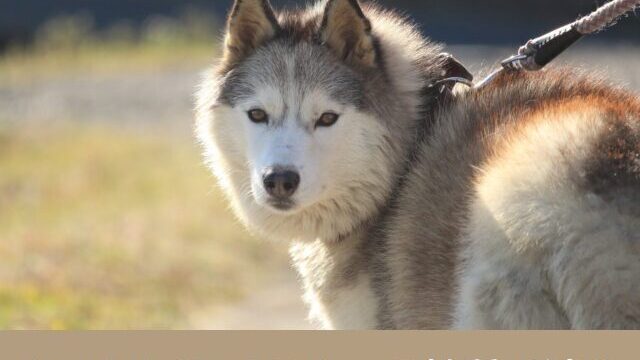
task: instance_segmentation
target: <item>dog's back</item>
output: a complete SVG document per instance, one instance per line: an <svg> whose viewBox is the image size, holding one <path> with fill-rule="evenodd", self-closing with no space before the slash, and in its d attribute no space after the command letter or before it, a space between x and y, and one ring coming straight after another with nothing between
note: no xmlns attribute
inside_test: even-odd
<svg viewBox="0 0 640 360"><path fill-rule="evenodd" d="M507 74L496 80L489 88L464 95L448 110L441 114L397 203L398 209L391 219L387 239L387 271L391 273L387 306L396 326L414 328L457 326L463 328L640 328L640 225L640 102L637 97L574 72L555 70L540 74Z"/></svg>

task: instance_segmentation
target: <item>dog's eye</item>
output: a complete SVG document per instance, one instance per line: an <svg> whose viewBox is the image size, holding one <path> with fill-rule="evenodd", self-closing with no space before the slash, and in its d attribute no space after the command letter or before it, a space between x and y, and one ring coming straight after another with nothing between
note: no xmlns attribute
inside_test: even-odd
<svg viewBox="0 0 640 360"><path fill-rule="evenodd" d="M268 116L264 110L258 109L255 109L248 111L248 116L252 122L257 123L267 123L268 121Z"/></svg>
<svg viewBox="0 0 640 360"><path fill-rule="evenodd" d="M317 121L315 125L316 129L318 127L329 127L333 125L338 121L339 115L331 112L325 112L327 113L323 113Z"/></svg>

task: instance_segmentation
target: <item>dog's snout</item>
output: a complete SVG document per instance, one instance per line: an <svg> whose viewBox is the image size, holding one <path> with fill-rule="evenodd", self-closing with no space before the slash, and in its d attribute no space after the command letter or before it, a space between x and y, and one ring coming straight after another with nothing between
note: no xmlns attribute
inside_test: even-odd
<svg viewBox="0 0 640 360"><path fill-rule="evenodd" d="M294 194L298 187L300 182L300 175L295 171L288 169L279 168L275 167L266 169L263 174L263 185L268 194L279 199L285 199L290 197Z"/></svg>

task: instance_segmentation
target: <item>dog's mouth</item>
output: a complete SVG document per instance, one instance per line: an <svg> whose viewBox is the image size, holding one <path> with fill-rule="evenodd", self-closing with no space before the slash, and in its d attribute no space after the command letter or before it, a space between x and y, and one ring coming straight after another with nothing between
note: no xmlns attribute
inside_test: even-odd
<svg viewBox="0 0 640 360"><path fill-rule="evenodd" d="M267 202L270 207L279 212L289 212L295 209L295 202L289 199L269 199Z"/></svg>

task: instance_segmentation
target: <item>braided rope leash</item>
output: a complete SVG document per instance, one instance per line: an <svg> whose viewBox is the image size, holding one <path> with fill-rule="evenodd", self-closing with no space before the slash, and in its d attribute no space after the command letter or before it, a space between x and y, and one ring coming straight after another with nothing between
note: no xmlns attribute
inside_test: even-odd
<svg viewBox="0 0 640 360"><path fill-rule="evenodd" d="M614 0L604 5L589 15L582 18L573 23L578 32L584 35L591 34L602 30L612 24L623 15L636 9L636 7L640 6L640 1L636 0Z"/></svg>
<svg viewBox="0 0 640 360"><path fill-rule="evenodd" d="M518 54L501 61L502 68L493 72L473 88L481 88L487 84L503 71L518 71L522 70L533 71L540 70L573 44L584 36L598 32L613 24L622 16L640 6L640 0L612 0L587 16L583 17L576 21L537 38L530 40L518 50Z"/></svg>

